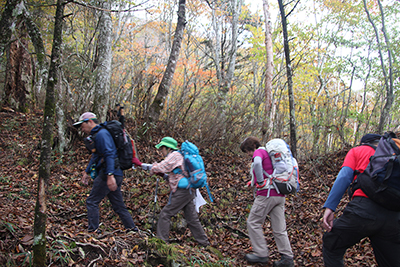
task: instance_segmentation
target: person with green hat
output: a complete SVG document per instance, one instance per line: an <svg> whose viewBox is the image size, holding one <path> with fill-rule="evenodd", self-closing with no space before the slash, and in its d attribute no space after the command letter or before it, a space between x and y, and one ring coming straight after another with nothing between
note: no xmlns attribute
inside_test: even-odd
<svg viewBox="0 0 400 267"><path fill-rule="evenodd" d="M157 225L157 236L166 242L168 242L169 238L170 224L171 217L175 216L182 209L188 226L191 231L193 236L200 245L205 247L209 245L208 237L206 236L198 217L193 200L195 195L195 191L188 187L187 172L185 171L183 155L178 150L178 144L176 140L171 137L165 137L155 147L160 150L165 159L161 162L150 165L150 174L168 174L168 179L171 192L169 202L161 211Z"/></svg>

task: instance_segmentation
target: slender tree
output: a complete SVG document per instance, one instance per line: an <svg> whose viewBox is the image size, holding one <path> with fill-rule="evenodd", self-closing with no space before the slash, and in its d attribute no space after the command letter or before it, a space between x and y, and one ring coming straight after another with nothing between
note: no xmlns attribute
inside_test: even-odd
<svg viewBox="0 0 400 267"><path fill-rule="evenodd" d="M58 82L58 74L60 66L61 54L62 34L64 10L65 5L64 0L57 0L57 7L55 16L54 35L49 74L46 91L46 96L44 114L43 128L41 146L38 186L35 211L34 226L33 261L34 266L46 266L46 218L47 220L46 192L50 175L51 158L55 117L56 101L55 92L55 88Z"/></svg>
<svg viewBox="0 0 400 267"><path fill-rule="evenodd" d="M223 101L231 86L234 76L234 72L236 63L238 35L239 19L243 2L242 0L228 0L226 1L212 1L209 5L212 10L212 22L211 20L212 30L210 40L207 44L211 52L210 56L214 64L218 83L218 91L220 95L220 100ZM219 16L219 9L223 10L227 15L223 16ZM228 27L230 27L230 31L227 31ZM230 23L225 26L228 21ZM230 34L230 41L229 38L229 32Z"/></svg>
<svg viewBox="0 0 400 267"><path fill-rule="evenodd" d="M223 93L227 93L231 87L232 82L234 77L234 72L236 64L237 49L238 35L238 31L239 17L241 13L242 4L242 0L231 0L231 5L232 19L231 21L232 25L231 32L232 38L232 42L231 47L229 52L230 58L228 63L228 67L226 73L226 78L223 82L223 86L221 89Z"/></svg>
<svg viewBox="0 0 400 267"><path fill-rule="evenodd" d="M268 118L272 118L273 118L272 101L272 90L273 68L273 52L272 37L272 33L271 18L269 10L269 0L263 0L263 8L265 20L265 35L266 57L266 61L265 84L265 114L266 114L265 118L267 118L264 122L264 128L262 132L264 136L267 134L267 138L269 138L268 133L271 133L272 124L272 120Z"/></svg>
<svg viewBox="0 0 400 267"><path fill-rule="evenodd" d="M96 67L95 71L96 73L95 88L93 110L97 115L100 121L105 121L109 103L110 87L110 82L112 71L111 67L112 61L112 34L111 5L108 0L101 0L99 3L99 7L101 8L99 22L99 32L97 44Z"/></svg>
<svg viewBox="0 0 400 267"><path fill-rule="evenodd" d="M164 101L169 92L170 87L175 71L181 47L184 30L186 23L185 13L186 11L186 0L179 0L178 17L178 22L176 28L173 42L171 50L166 69L158 89L158 91L152 104L149 111L149 119L152 121L158 121L159 117L164 105Z"/></svg>
<svg viewBox="0 0 400 267"><path fill-rule="evenodd" d="M290 138L291 150L295 158L297 155L297 145L296 130L295 109L293 89L292 72L292 68L290 56L289 42L288 38L287 25L287 17L285 13L285 7L282 0L278 0L279 7L281 16L282 28L284 46L284 50L286 62L286 71L288 91L289 101L290 123Z"/></svg>
<svg viewBox="0 0 400 267"><path fill-rule="evenodd" d="M382 25L381 26L382 33L383 33L386 45L385 46L381 43L377 26L375 24L371 16L367 6L366 0L363 0L365 12L366 12L368 19L372 26L373 27L378 47L379 56L383 75L386 92L386 102L382 110L379 123L378 129L378 133L382 133L385 127L389 121L390 114L390 110L393 104L394 98L393 80L392 65L392 53L389 39L386 30L385 23L385 19L382 5L380 0L378 0L378 4L380 12ZM387 50L388 58L388 65L389 73L387 72L384 60L383 52L384 46Z"/></svg>

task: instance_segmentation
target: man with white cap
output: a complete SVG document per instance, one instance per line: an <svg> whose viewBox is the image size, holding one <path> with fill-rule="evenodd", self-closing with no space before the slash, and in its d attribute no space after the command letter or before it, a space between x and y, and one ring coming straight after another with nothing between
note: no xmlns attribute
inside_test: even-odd
<svg viewBox="0 0 400 267"><path fill-rule="evenodd" d="M111 202L113 210L119 215L126 229L134 231L139 231L124 203L121 191L121 186L123 178L123 172L118 165L118 161L117 150L113 139L110 133L100 125L95 114L90 112L86 112L82 114L77 122L73 124L76 128L80 128L83 132L90 136L86 138L93 140L93 146L91 149L92 155L88 165L83 174L82 182L87 185L92 168L94 168L95 172L92 189L86 202L88 214L88 232L99 232L99 205L103 198L107 196Z"/></svg>

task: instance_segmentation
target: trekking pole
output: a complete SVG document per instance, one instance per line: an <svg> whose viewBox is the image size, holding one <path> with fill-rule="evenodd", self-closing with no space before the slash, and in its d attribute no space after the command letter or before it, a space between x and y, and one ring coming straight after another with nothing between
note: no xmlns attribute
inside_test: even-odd
<svg viewBox="0 0 400 267"><path fill-rule="evenodd" d="M157 176L156 187L155 191L154 204L153 212L152 223L151 232L153 232L154 226L155 216L155 212L157 200L157 195L158 187L159 179Z"/></svg>

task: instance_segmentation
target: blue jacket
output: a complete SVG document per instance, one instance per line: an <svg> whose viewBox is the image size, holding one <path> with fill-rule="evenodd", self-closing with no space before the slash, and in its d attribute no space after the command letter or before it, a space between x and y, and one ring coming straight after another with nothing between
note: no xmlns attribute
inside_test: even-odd
<svg viewBox="0 0 400 267"><path fill-rule="evenodd" d="M98 173L102 171L106 174L111 173L118 176L123 176L123 171L119 168L115 169L115 165L117 157L117 150L113 139L110 133L99 125L97 125L92 129L90 134L92 135L96 134L94 139L96 148L96 152L92 153L92 155L88 165L86 169L86 173L90 173L90 167L94 164L96 164L96 169Z"/></svg>
<svg viewBox="0 0 400 267"><path fill-rule="evenodd" d="M353 180L354 176L354 170L349 167L344 166L340 171L332 187L328 197L323 207L324 208L328 208L332 210L333 211L335 211L342 197Z"/></svg>

